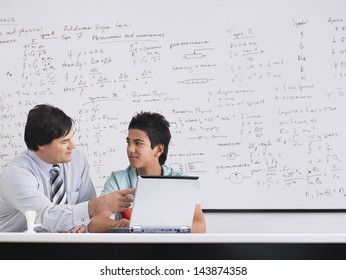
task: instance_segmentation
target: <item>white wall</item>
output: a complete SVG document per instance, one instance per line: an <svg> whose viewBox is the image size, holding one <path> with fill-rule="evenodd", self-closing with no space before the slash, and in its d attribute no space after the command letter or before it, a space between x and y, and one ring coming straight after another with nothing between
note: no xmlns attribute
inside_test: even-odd
<svg viewBox="0 0 346 280"><path fill-rule="evenodd" d="M346 233L346 213L281 213L247 213L205 213L208 233Z"/></svg>

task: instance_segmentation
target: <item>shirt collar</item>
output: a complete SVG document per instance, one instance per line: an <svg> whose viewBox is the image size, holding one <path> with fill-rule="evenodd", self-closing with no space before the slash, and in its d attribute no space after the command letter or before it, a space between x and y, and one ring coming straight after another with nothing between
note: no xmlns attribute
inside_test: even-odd
<svg viewBox="0 0 346 280"><path fill-rule="evenodd" d="M53 165L42 160L38 157L34 151L28 150L28 154L35 162L40 168L42 170L48 175Z"/></svg>

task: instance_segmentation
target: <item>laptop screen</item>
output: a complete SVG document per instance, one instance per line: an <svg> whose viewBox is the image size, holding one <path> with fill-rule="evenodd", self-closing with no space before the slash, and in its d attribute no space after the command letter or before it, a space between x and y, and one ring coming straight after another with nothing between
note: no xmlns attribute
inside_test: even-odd
<svg viewBox="0 0 346 280"><path fill-rule="evenodd" d="M138 178L130 222L130 228L136 228L136 227L157 229L160 233L160 228L168 230L184 227L191 228L194 214L195 206L198 200L199 184L199 177L193 176L138 176Z"/></svg>

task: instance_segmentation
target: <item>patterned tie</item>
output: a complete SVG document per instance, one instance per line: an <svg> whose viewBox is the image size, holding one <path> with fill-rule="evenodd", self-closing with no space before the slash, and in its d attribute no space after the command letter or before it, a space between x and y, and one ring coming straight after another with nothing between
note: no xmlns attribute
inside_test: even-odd
<svg viewBox="0 0 346 280"><path fill-rule="evenodd" d="M66 192L65 191L62 178L60 173L60 169L59 165L55 164L50 171L51 177L52 192L51 193L51 201L56 204L66 204L67 202Z"/></svg>

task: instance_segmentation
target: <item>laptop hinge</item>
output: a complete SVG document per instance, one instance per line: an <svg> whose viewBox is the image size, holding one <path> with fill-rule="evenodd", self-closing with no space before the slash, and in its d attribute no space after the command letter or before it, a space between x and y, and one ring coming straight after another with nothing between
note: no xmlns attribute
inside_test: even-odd
<svg viewBox="0 0 346 280"><path fill-rule="evenodd" d="M182 226L181 228L180 226L180 232L182 232L185 233L183 232L187 233L191 232L191 231L190 227L186 226Z"/></svg>
<svg viewBox="0 0 346 280"><path fill-rule="evenodd" d="M138 233L142 232L142 227L140 226L133 226L131 229L132 232Z"/></svg>

